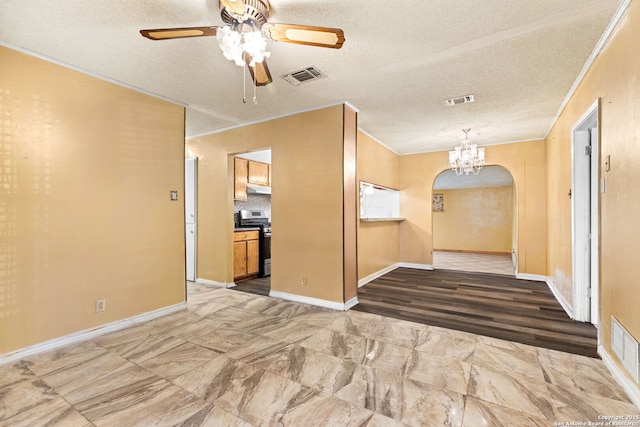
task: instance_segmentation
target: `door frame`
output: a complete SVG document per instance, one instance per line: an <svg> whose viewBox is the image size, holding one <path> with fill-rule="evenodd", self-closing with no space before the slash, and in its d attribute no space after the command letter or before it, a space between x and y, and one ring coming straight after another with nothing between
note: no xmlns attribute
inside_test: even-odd
<svg viewBox="0 0 640 427"><path fill-rule="evenodd" d="M197 199L198 177L198 157L186 157L185 160L184 200L185 224L185 279L188 281L197 281ZM188 225L192 225L194 236L193 243L193 247L189 249L189 239L188 237L189 229ZM188 213L191 208L193 211L193 220L188 219ZM192 174L193 179L190 183L188 174Z"/></svg>
<svg viewBox="0 0 640 427"><path fill-rule="evenodd" d="M592 323L597 326L599 322L599 264L600 260L599 249L599 161L600 157L599 138L599 97L575 123L571 132L571 155L572 177L571 196L572 270L573 305L573 316L575 320ZM584 155L586 145L591 145L591 156Z"/></svg>

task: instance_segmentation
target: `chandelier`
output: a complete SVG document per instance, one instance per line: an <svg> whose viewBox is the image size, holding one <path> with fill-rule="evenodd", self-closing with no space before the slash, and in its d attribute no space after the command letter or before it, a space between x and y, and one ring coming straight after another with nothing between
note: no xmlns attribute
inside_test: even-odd
<svg viewBox="0 0 640 427"><path fill-rule="evenodd" d="M463 172L466 176L470 173L477 175L484 165L485 161L485 157L484 148L478 148L476 144L471 143L468 133L472 129L463 129L465 137L460 146L455 147L454 151L449 151L449 164L451 169L455 171L456 175L461 175Z"/></svg>

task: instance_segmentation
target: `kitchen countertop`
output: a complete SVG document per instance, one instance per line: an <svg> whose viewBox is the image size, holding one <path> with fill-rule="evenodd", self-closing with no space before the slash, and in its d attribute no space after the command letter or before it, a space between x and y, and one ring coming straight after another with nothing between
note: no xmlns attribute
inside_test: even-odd
<svg viewBox="0 0 640 427"><path fill-rule="evenodd" d="M234 232L251 231L259 231L261 227L257 227L253 226L255 227L236 227L234 228Z"/></svg>

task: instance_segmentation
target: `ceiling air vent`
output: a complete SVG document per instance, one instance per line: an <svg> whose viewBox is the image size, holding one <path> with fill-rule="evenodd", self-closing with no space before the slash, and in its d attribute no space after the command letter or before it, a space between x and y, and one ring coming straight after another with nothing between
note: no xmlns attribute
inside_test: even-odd
<svg viewBox="0 0 640 427"><path fill-rule="evenodd" d="M293 85L297 85L326 77L326 75L321 71L313 66L308 67L294 71L286 75L282 76L282 78Z"/></svg>
<svg viewBox="0 0 640 427"><path fill-rule="evenodd" d="M472 95L467 95L465 96L448 99L444 101L445 105L450 106L466 103L474 102L474 96Z"/></svg>

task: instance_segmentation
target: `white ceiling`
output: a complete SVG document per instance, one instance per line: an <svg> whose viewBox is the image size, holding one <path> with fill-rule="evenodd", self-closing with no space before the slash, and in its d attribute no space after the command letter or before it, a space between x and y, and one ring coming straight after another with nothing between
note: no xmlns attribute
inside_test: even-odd
<svg viewBox="0 0 640 427"><path fill-rule="evenodd" d="M223 58L215 37L152 41L139 36L139 29L222 25L217 0L0 0L0 44L25 50L187 105L187 137L346 101L359 109L359 128L399 154L452 149L459 141L463 128L471 128L470 139L482 145L544 138L561 105L622 0L423 0L407 1L373 0L272 0L270 21L343 28L346 42L340 50L271 42L268 62L275 83L257 89L258 105L252 104L253 88L247 83L247 104L243 103L242 69ZM278 77L313 64L329 77L295 87ZM476 102L446 108L443 99L473 94Z"/></svg>

